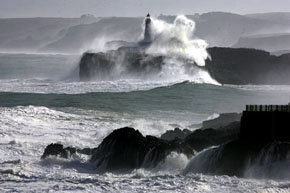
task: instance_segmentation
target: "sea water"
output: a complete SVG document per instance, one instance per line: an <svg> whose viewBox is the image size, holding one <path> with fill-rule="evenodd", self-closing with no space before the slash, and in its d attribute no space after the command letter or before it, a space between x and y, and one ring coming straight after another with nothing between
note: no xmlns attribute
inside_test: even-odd
<svg viewBox="0 0 290 193"><path fill-rule="evenodd" d="M171 130L177 127L183 129L196 130L198 124L219 113L232 112L242 112L246 104L288 104L290 99L290 86L225 85L203 84L182 78L171 80L152 80L124 79L111 81L85 82L78 81L77 67L80 56L69 55L13 54L0 54L0 192L290 192L290 179L277 180L273 179L260 179L205 175L191 172L187 174L183 172L190 160L185 155L172 152L165 161L161 163L155 168L149 170L139 169L132 172L99 174L95 172L94 166L87 162L89 156L77 155L68 160L57 158L40 159L45 147L51 143L59 142L67 146L74 146L79 148L92 147L97 147L106 136L115 129L127 126L136 128L144 135L150 135L159 136L167 130Z"/></svg>

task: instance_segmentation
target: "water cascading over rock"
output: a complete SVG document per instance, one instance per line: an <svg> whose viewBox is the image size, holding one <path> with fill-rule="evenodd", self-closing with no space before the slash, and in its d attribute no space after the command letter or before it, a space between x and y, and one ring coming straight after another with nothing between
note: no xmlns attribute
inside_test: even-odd
<svg viewBox="0 0 290 193"><path fill-rule="evenodd" d="M290 131L288 126L289 122L290 110L290 105L284 105L280 106L276 105L253 105L255 106L250 105L243 113L241 120L241 122L239 138L225 144L205 150L194 157L190 162L184 171L185 174L193 172L194 173L203 173L217 175L232 175L244 177L271 178L285 179L289 180L290 178L289 172L290 166ZM255 107L254 111L251 107Z"/></svg>

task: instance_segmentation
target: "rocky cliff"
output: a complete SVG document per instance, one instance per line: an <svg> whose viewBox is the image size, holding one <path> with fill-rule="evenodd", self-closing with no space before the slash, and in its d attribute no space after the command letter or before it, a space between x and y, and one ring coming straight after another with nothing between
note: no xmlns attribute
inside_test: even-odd
<svg viewBox="0 0 290 193"><path fill-rule="evenodd" d="M211 56L212 60L208 60L206 67L214 79L223 84L265 84L274 85L272 84L288 85L290 82L290 75L289 77L290 69L290 54L285 54L280 56L276 56L272 55L268 52L259 50L251 49L240 48L236 49L230 48L223 48L215 47L208 50Z"/></svg>
<svg viewBox="0 0 290 193"><path fill-rule="evenodd" d="M209 71L210 75L220 83L223 84L234 84L238 85L245 84L249 84L288 85L290 82L290 54L284 54L280 56L271 55L269 52L253 49L237 48L223 48L215 47L207 49L211 56L211 60L207 59L205 69ZM162 70L162 67L165 63L164 56L149 55L135 47L122 47L115 51L111 51L104 53L85 53L80 62L80 79L83 80L110 80L122 77L122 75L132 75L140 78L144 75L152 75L156 74Z"/></svg>

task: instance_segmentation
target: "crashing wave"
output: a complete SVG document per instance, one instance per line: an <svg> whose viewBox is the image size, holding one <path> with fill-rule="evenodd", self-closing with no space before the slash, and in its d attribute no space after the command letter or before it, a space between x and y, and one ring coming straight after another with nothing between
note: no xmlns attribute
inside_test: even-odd
<svg viewBox="0 0 290 193"><path fill-rule="evenodd" d="M80 80L105 80L134 79L140 79L160 81L183 81L188 80L197 83L219 84L214 80L203 66L205 66L205 60L209 58L207 51L207 43L203 40L194 37L195 23L184 16L178 16L172 24L157 19L153 19L147 16L145 21L144 38L137 43L129 43L122 41L112 41L105 44L118 49L94 53L85 53L80 62Z"/></svg>
<svg viewBox="0 0 290 193"><path fill-rule="evenodd" d="M205 61L209 56L206 49L208 45L205 40L199 39L194 36L195 26L195 22L182 15L177 16L173 23L174 24L167 23L164 21L156 19L152 19L152 33L153 39L152 43L145 52L153 55L158 55L171 56L168 58L179 58L188 60L189 63L194 63L200 66L205 66Z"/></svg>

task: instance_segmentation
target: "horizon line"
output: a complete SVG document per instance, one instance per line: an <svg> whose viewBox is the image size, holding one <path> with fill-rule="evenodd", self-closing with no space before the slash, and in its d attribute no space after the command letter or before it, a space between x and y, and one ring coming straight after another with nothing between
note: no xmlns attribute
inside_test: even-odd
<svg viewBox="0 0 290 193"><path fill-rule="evenodd" d="M0 19L22 19L41 18L55 18L72 19L76 19L86 15L95 17L96 18L110 18L114 17L127 18L140 18L145 17L140 15L132 16L113 15L111 16L99 16L89 13L84 13L77 16L72 16L68 17L64 16L40 16L22 17L1 17L0 15ZM161 15L168 16L187 15L201 15L211 13L227 13L239 15L244 16L256 14L266 14L285 13L289 13L290 15L290 10L289 12L285 11L280 11L262 12L257 12L245 13L241 13L225 11L221 11L215 10L217 11L201 12L189 13L181 14L175 13L177 14L169 14L159 13L158 17L159 16L163 16ZM143 15L147 15L147 12L146 14ZM151 14L154 15L156 14Z"/></svg>

